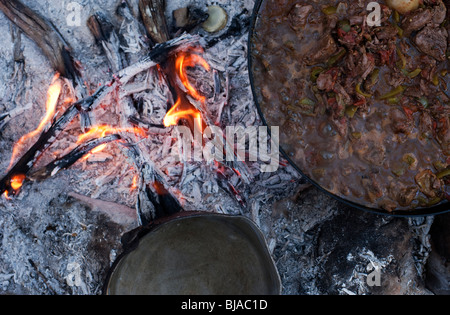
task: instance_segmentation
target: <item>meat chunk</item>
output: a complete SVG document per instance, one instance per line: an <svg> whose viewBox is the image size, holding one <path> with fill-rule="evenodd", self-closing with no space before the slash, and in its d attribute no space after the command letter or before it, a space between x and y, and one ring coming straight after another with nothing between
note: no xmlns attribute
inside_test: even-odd
<svg viewBox="0 0 450 315"><path fill-rule="evenodd" d="M418 192L418 188L413 186L407 186L404 184L400 182L392 182L389 188L389 194L392 199L397 201L399 205L403 207L409 207L417 195Z"/></svg>
<svg viewBox="0 0 450 315"><path fill-rule="evenodd" d="M423 28L433 20L433 14L431 9L419 9L414 11L410 14L405 17L403 21L402 26L403 27L405 36L409 36L412 32L421 30Z"/></svg>
<svg viewBox="0 0 450 315"><path fill-rule="evenodd" d="M331 35L329 31L328 31L323 34L327 34L320 38L318 43L310 52L310 56L306 58L308 59L308 64L312 65L325 62L330 59L333 55L337 53L338 47L335 41Z"/></svg>
<svg viewBox="0 0 450 315"><path fill-rule="evenodd" d="M329 70L328 72L324 72L319 75L316 82L317 84L318 89L330 92L331 91L333 90L336 83L336 81L334 75Z"/></svg>
<svg viewBox="0 0 450 315"><path fill-rule="evenodd" d="M391 123L392 129L396 134L401 133L406 134L410 134L410 133L412 129L412 123L409 118L408 118L404 112L398 109L395 109L390 112Z"/></svg>
<svg viewBox="0 0 450 315"><path fill-rule="evenodd" d="M434 58L439 61L445 61L446 59L447 46L448 32L444 28L427 26L423 30L419 32L415 38L415 43L420 51Z"/></svg>
<svg viewBox="0 0 450 315"><path fill-rule="evenodd" d="M367 53L365 49L361 49L361 52L354 52L348 55L346 59L346 67L350 72L349 76L356 78L360 77L364 80L372 73L375 68L376 64L375 58L373 54Z"/></svg>
<svg viewBox="0 0 450 315"><path fill-rule="evenodd" d="M396 210L398 206L397 202L393 201L389 199L384 199L380 201L379 200L378 205L379 207L389 212L392 212Z"/></svg>
<svg viewBox="0 0 450 315"><path fill-rule="evenodd" d="M450 119L447 113L447 117L440 117L437 123L437 128L436 133L437 139L441 145L443 151L445 155L449 156L450 154Z"/></svg>
<svg viewBox="0 0 450 315"><path fill-rule="evenodd" d="M330 122L333 127L339 134L342 138L345 138L347 136L348 132L348 121L346 117L342 117L340 118L331 120L331 122Z"/></svg>
<svg viewBox="0 0 450 315"><path fill-rule="evenodd" d="M436 73L437 65L437 60L430 56L426 55L422 55L419 59L420 63L418 67L422 69L421 76L421 77L431 82ZM419 89L414 89L417 90Z"/></svg>
<svg viewBox="0 0 450 315"><path fill-rule="evenodd" d="M405 76L399 73L400 72L391 71L384 76L385 80L389 85L390 86L394 88L398 87L403 84L406 80Z"/></svg>
<svg viewBox="0 0 450 315"><path fill-rule="evenodd" d="M437 0L437 5L433 7L432 11L433 19L432 21L433 23L438 25L443 23L447 15L447 10L446 6L443 2L442 0Z"/></svg>
<svg viewBox="0 0 450 315"><path fill-rule="evenodd" d="M430 198L434 198L438 197L441 192L441 186L442 188L441 182L434 173L430 170L425 170L418 174L415 178L415 180L419 187L420 191L428 197Z"/></svg>
<svg viewBox="0 0 450 315"><path fill-rule="evenodd" d="M298 3L294 5L294 6L291 10L288 17L290 27L296 31L302 30L301 29L306 25L307 21L309 15L313 9L314 8L310 5L302 5Z"/></svg>
<svg viewBox="0 0 450 315"><path fill-rule="evenodd" d="M433 124L433 120L430 114L424 111L421 115L419 122L419 128L421 136L422 136L426 138L432 139L434 135Z"/></svg>
<svg viewBox="0 0 450 315"><path fill-rule="evenodd" d="M352 99L351 97L345 89L340 83L336 83L334 89L334 91L337 95L337 99L338 97L346 106L351 105L352 101Z"/></svg>
<svg viewBox="0 0 450 315"><path fill-rule="evenodd" d="M361 181L362 186L365 190L366 191L366 195L369 201L374 202L378 199L382 197L384 193L381 187L380 181L376 178L375 174L371 174L367 177L363 178Z"/></svg>
<svg viewBox="0 0 450 315"><path fill-rule="evenodd" d="M372 165L381 166L383 165L386 158L386 148L381 144L370 141L368 142L369 148L369 149L364 155L360 156L361 159Z"/></svg>
<svg viewBox="0 0 450 315"><path fill-rule="evenodd" d="M376 30L375 29L376 35L376 36L380 41L383 40L389 40L395 38L398 34L398 29L395 27L391 25L386 26L380 27Z"/></svg>

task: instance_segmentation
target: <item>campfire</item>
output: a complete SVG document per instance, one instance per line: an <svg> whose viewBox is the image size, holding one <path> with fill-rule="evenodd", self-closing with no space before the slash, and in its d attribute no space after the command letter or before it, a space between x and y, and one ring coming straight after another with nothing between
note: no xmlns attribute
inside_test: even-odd
<svg viewBox="0 0 450 315"><path fill-rule="evenodd" d="M18 195L27 181L41 181L57 175L61 171L104 150L112 143L117 143L126 156L135 155L132 168L139 171L134 176L130 189L144 191L152 188L156 182L172 190L182 200L184 195L169 185L162 170L158 169L145 146L156 135L173 141L173 147L178 147L175 127L182 125L188 127L191 133L201 135L191 138L202 146L206 143L203 133L208 126L220 127L221 115L227 100L228 88L219 76L219 70L212 68L206 59L204 49L209 44L197 37L184 33L171 40L161 41L170 37L165 26L154 33L156 22L146 16L144 6L157 12L160 25L166 25L161 1L140 1L140 7L148 34L154 44L148 56L126 67L118 61L123 60L122 51L113 40L118 36L101 14L97 13L89 18L88 25L97 42L102 45L112 70L118 71L109 73L109 81L100 84L96 91L87 92L82 82L87 80L79 72L67 48L52 47L56 50L60 49L65 58L49 87L48 91L45 116L36 130L25 135L15 144L7 174L0 182L0 192L8 200ZM236 161L227 164L215 161L210 166L214 176L220 177L219 181L241 204L245 203L232 177L237 176L239 181L247 179L251 176L246 164ZM79 137L71 149L63 155L52 153L58 158L44 166L37 167L43 155L47 154L72 122L78 118L81 124ZM2 3L2 8L7 16L12 19L30 36L36 36L31 30L36 26L22 16L23 12L35 15L30 9L15 1ZM98 107L119 114L113 125L95 117ZM167 111L162 121L148 113L149 102L153 110ZM226 139L213 136L209 141L229 144ZM47 26L46 22L37 15L35 19ZM121 10L127 10L127 3L122 1ZM185 156L190 156L189 152L179 152ZM235 151L235 147L226 147L230 151ZM34 38L41 47L40 38ZM196 23L205 21L204 17ZM144 168L148 173L144 177ZM211 111L217 106L216 112Z"/></svg>

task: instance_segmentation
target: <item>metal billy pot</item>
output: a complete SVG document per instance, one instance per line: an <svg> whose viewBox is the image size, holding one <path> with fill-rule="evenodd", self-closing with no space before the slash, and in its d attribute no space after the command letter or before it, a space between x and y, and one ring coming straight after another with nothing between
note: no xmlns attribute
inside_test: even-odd
<svg viewBox="0 0 450 315"><path fill-rule="evenodd" d="M250 220L244 217L181 211L167 216L160 212L160 217L123 236L124 252L114 263L106 280L103 292L108 295L276 295L281 294L281 282L263 235L256 225ZM167 214L174 209L165 209Z"/></svg>

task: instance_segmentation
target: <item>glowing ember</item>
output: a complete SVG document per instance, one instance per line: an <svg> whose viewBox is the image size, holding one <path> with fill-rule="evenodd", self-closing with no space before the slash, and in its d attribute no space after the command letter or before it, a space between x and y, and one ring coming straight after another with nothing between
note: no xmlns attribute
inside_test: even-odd
<svg viewBox="0 0 450 315"><path fill-rule="evenodd" d="M168 193L168 192L162 184L162 183L156 181L152 183L152 185L154 188L157 194L161 196L169 194Z"/></svg>
<svg viewBox="0 0 450 315"><path fill-rule="evenodd" d="M147 137L146 133L143 129L135 128L119 128L111 127L106 125L97 126L92 128L87 132L79 136L77 143L78 145L84 143L89 139L105 137L107 134L122 133L132 133L143 137ZM107 144L104 144L99 146L93 150L83 158L86 159L92 154L98 153L102 151L106 148Z"/></svg>
<svg viewBox="0 0 450 315"><path fill-rule="evenodd" d="M6 190L3 195L7 200L13 200L9 197L8 193L10 193Z"/></svg>
<svg viewBox="0 0 450 315"><path fill-rule="evenodd" d="M91 128L88 132L87 132L79 136L77 143L78 144L80 144L86 141L87 139L92 138L97 138L104 137L108 134L119 133L131 133L145 137L147 136L146 132L142 129L136 128L119 128L111 127L107 125L102 125Z"/></svg>
<svg viewBox="0 0 450 315"><path fill-rule="evenodd" d="M13 176L10 182L11 187L15 190L13 191L17 191L22 187L24 180L25 182L26 176L22 174L18 175Z"/></svg>
<svg viewBox="0 0 450 315"><path fill-rule="evenodd" d="M41 121L37 129L24 136L15 144L10 164L8 168L9 170L12 166L19 153L19 148L23 146L27 140L32 139L43 131L47 124L51 121L55 114L58 101L62 88L62 83L59 79L59 74L57 73L54 77L50 86L47 93L46 109L46 113L44 117Z"/></svg>

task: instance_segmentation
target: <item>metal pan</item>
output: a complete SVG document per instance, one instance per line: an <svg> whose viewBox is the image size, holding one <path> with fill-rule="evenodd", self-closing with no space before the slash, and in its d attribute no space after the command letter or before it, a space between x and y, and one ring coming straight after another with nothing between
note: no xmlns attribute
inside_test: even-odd
<svg viewBox="0 0 450 315"><path fill-rule="evenodd" d="M125 234L122 238L124 250L111 267L103 288L103 294L108 295L281 295L281 280L263 234L253 222L245 217L224 215L201 212L184 211L173 196L168 193L158 196L149 190L151 200L156 212L154 220L148 220L140 213L140 220L145 224L136 229Z"/></svg>
<svg viewBox="0 0 450 315"><path fill-rule="evenodd" d="M286 160L304 177L310 182L324 193L330 196L344 204L353 208L365 211L372 213L390 216L403 217L428 216L437 215L450 212L450 206L449 202L444 203L428 208L424 208L389 212L383 209L370 208L364 205L353 202L331 193L325 189L318 183L305 174L305 172L295 163L293 161L286 152L283 143L280 143L280 151ZM264 111L258 101L258 97L256 91L253 69L253 40L256 29L257 22L261 14L259 14L261 7L265 0L256 0L253 12L248 41L248 60L250 81L253 95L260 116L264 124L270 128L271 127L267 122Z"/></svg>
<svg viewBox="0 0 450 315"><path fill-rule="evenodd" d="M252 222L246 218L213 214L185 213L167 219L162 223L140 231L139 237L129 245L124 254L116 261L108 277L104 293L109 295L281 295L281 283L277 270L268 250L262 234Z"/></svg>

